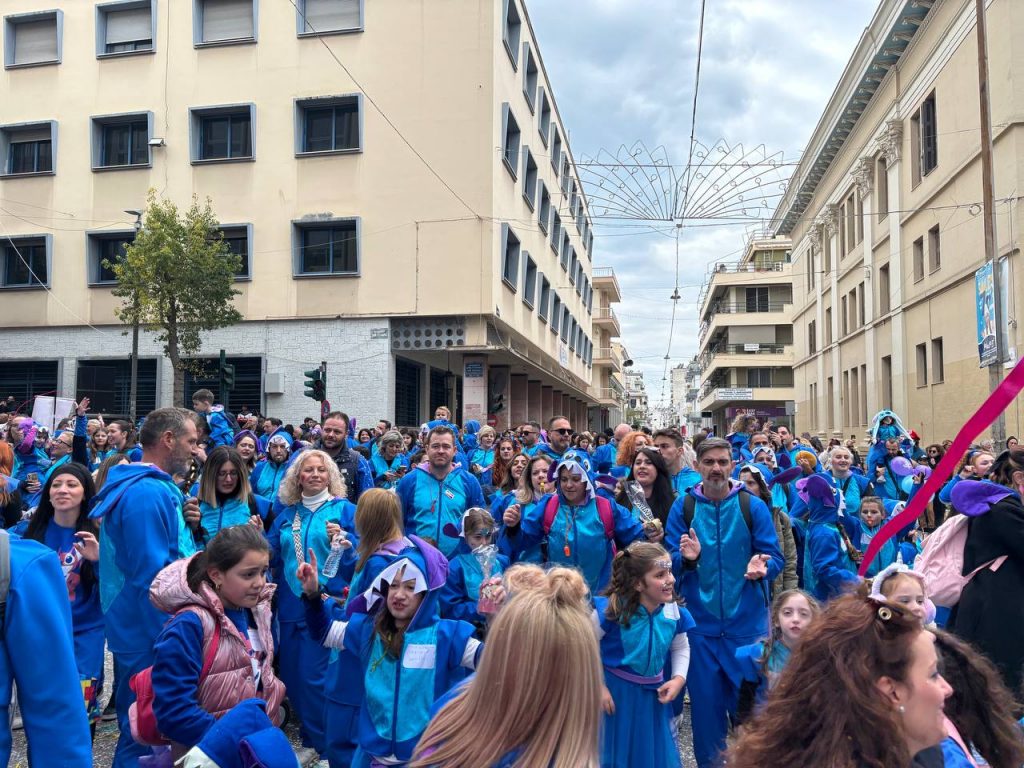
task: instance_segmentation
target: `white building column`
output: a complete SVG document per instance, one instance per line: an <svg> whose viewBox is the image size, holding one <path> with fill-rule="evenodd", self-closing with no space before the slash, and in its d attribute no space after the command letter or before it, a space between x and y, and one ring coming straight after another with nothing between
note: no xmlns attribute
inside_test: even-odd
<svg viewBox="0 0 1024 768"><path fill-rule="evenodd" d="M890 306L893 313L892 322L892 410L898 413L907 414L906 352L904 316L902 311L903 299L903 268L902 243L899 211L902 207L900 179L903 130L902 121L893 119L886 122L884 132L879 142L887 160L888 211L893 212L888 215L890 264Z"/></svg>
<svg viewBox="0 0 1024 768"><path fill-rule="evenodd" d="M864 417L869 421L879 409L877 386L869 386L867 382L877 382L876 339L876 328L872 325L875 318L875 275L873 267L874 212L875 202L873 187L875 161L872 155L860 159L855 171L855 180L858 194L860 198L863 224L863 258L865 315L862 319L865 326L865 355L866 375L860 385L866 392L867 413Z"/></svg>

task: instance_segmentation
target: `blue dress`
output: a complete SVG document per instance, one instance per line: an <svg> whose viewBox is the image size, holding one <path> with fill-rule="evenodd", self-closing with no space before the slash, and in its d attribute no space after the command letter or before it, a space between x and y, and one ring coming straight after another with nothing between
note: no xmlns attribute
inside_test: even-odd
<svg viewBox="0 0 1024 768"><path fill-rule="evenodd" d="M649 766L661 768L679 768L681 762L672 725L672 705L659 703L656 691L673 672L665 669L670 647L675 637L693 628L695 624L689 612L674 603L663 604L650 614L642 605L631 618L628 626L606 617L608 598L598 597L594 602L603 635L600 641L605 683L614 701L615 715L603 715L601 765L607 768L623 766Z"/></svg>

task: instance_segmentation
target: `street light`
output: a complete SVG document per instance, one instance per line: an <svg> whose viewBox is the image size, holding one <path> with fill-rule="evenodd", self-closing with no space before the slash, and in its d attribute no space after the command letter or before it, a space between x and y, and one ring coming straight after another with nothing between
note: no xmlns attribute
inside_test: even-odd
<svg viewBox="0 0 1024 768"><path fill-rule="evenodd" d="M139 300L138 295L136 291L133 297L132 318L132 346L130 372L129 419L131 425L135 427L137 416L137 388L138 366L139 328ZM136 217L134 225L137 238L142 228L142 211L133 209L127 209L123 212Z"/></svg>

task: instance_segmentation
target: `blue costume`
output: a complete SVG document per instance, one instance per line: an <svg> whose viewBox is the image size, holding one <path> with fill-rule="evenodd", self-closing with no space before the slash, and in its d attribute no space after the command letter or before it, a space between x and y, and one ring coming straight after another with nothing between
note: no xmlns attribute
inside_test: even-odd
<svg viewBox="0 0 1024 768"><path fill-rule="evenodd" d="M17 683L19 704L32 765L89 768L93 765L91 740L77 668L67 584L53 552L41 543L12 536L10 542L10 581L2 633L5 652L0 654L0 732L0 765L7 765L10 759L11 735L7 723L13 683Z"/></svg>
<svg viewBox="0 0 1024 768"><path fill-rule="evenodd" d="M617 447L610 442L603 445L596 447L592 455L593 465L597 473L606 473L610 472L615 463L617 451Z"/></svg>
<svg viewBox="0 0 1024 768"><path fill-rule="evenodd" d="M726 435L726 439L731 446L733 462L748 461L751 457L748 448L749 441L751 436L749 432L736 432ZM745 450L748 456L742 455Z"/></svg>
<svg viewBox="0 0 1024 768"><path fill-rule="evenodd" d="M387 489L391 489L396 488L401 477L389 481L383 476L388 472L398 473L402 469L408 470L409 466L409 461L403 454L397 454L393 460L389 463L379 452L374 454L370 462L371 469L376 487Z"/></svg>
<svg viewBox="0 0 1024 768"><path fill-rule="evenodd" d="M12 476L21 482L23 502L29 510L38 505L45 480L46 472L51 464L51 460L41 448L32 447L29 451L23 452L20 447L15 449ZM40 487L35 493L29 494L24 487L26 480L31 472L37 475Z"/></svg>
<svg viewBox="0 0 1024 768"><path fill-rule="evenodd" d="M279 463L272 460L269 455L257 462L250 476L250 484L254 493L270 500L276 500L280 485L295 455L291 454L293 446L292 438L282 432L273 434L267 444L272 440L287 447L289 454L284 460Z"/></svg>
<svg viewBox="0 0 1024 768"><path fill-rule="evenodd" d="M765 660L766 643L762 640L758 642L738 648L736 652L737 659L740 664L743 681L756 684L755 703L755 709L763 704L768 692L788 662L791 654L790 650L781 640L773 643L770 656Z"/></svg>
<svg viewBox="0 0 1024 768"><path fill-rule="evenodd" d="M542 513L534 510L539 504L542 510L544 505L551 496L545 493L533 502L520 503L516 501L516 493L512 492L495 499L491 506L492 515L497 522L499 531L496 543L500 552L512 562L544 563L543 548L540 542L524 549L517 549L515 545L521 530L522 520L528 515L534 518ZM510 527L503 524L503 517L506 510L511 506L518 503L520 507L520 525Z"/></svg>
<svg viewBox="0 0 1024 768"><path fill-rule="evenodd" d="M359 715L358 747L351 765L361 768L367 768L376 757L389 764L407 762L429 721L431 705L460 675L460 667L474 669L481 646L472 636L474 629L469 623L438 619L437 594L447 575L447 562L437 550L425 544L406 551L375 578L366 591L353 599L353 617L348 623L332 621L321 600L305 601L307 622L311 635L330 647L340 647L357 658L362 668L365 696ZM376 611L385 610L388 588L399 572L403 581L415 580L415 594L425 593L419 607L405 630L399 658L393 657L385 647L375 625Z"/></svg>
<svg viewBox="0 0 1024 768"><path fill-rule="evenodd" d="M840 595L859 582L857 567L839 530L839 492L821 476L814 475L798 482L799 492L809 511L805 539L804 574L804 588L820 601L824 602Z"/></svg>
<svg viewBox="0 0 1024 768"><path fill-rule="evenodd" d="M476 465L480 467L480 471L477 476L482 486L488 486L492 485L492 470L495 459L495 451L493 447L489 449L485 449L481 447L478 447L473 450L468 452L469 467Z"/></svg>
<svg viewBox="0 0 1024 768"><path fill-rule="evenodd" d="M252 512L248 502L237 498L228 498L218 505L213 505L201 500L199 505L201 516L200 526L206 532L206 542L211 541L221 529L233 526L248 524Z"/></svg>
<svg viewBox="0 0 1024 768"><path fill-rule="evenodd" d="M457 526L464 512L471 507L487 507L480 484L475 477L454 463L443 479L439 481L430 471L429 464L423 463L412 469L398 484L397 493L401 502L406 533L415 535L435 541L438 548L448 557L454 553L458 544L458 538L447 534L444 529L447 524Z"/></svg>
<svg viewBox="0 0 1024 768"><path fill-rule="evenodd" d="M209 428L209 449L218 446L234 447L235 428L227 416L223 405L212 405L208 411L203 414Z"/></svg>
<svg viewBox="0 0 1024 768"><path fill-rule="evenodd" d="M330 551L330 543L326 528L327 521L337 523L344 529L353 545L344 552L342 561L352 563L357 558L354 551L358 544L354 522L355 507L345 499L329 498L326 491L316 498L303 498L300 502L283 508L275 519L268 536L272 552L271 567L275 582L279 585L277 611L279 626L279 676L288 689L289 698L302 721L301 735L304 746L311 746L321 753L326 747L324 724L325 685L329 652L310 637L305 628L305 610L301 601L302 587L297 577L298 564L296 549L301 546L304 563L311 548L315 553L320 573L321 586L328 587L328 581L322 570ZM293 526L296 519L300 522L298 527Z"/></svg>
<svg viewBox="0 0 1024 768"><path fill-rule="evenodd" d="M680 539L688 527L685 520L686 496L677 499L670 510L665 528L665 545L671 554L675 575L682 584L681 591L697 625L690 634L691 661L689 682L695 755L700 768L709 768L724 748L729 714L735 715L741 678L735 650L762 637L768 632L768 587L783 569L784 563L771 512L761 500L752 496L749 500L750 524L746 521L739 498L743 485L734 481L724 499L715 501L705 497L703 483L689 490L687 495L694 499L694 515L691 525L702 548L696 562L684 561L678 548ZM755 554L767 555L767 577L749 581L745 576L748 563Z"/></svg>
<svg viewBox="0 0 1024 768"><path fill-rule="evenodd" d="M700 473L691 468L685 467L672 477L672 482L673 488L678 496L682 496L690 488L695 486L700 483L702 479Z"/></svg>
<svg viewBox="0 0 1024 768"><path fill-rule="evenodd" d="M93 694L90 704L94 707L89 713L92 720L101 714L96 706L100 683L103 679L104 653L104 620L100 604L97 565L91 565L92 578L83 583L81 572L85 560L73 546L77 541L75 528L64 528L51 518L45 530L43 543L57 554L64 577L67 598L70 604L74 638L74 656L83 687L91 681ZM24 537L30 523L26 519L12 529L12 533Z"/></svg>
<svg viewBox="0 0 1024 768"><path fill-rule="evenodd" d="M466 540L465 524L466 518L464 513L458 530L459 544L455 552L449 559L449 570L447 580L441 591L440 598L441 615L447 619L455 619L480 624L485 623L485 618L477 612L477 607L483 575L482 566ZM509 557L498 554L490 576L499 576L509 565Z"/></svg>
<svg viewBox="0 0 1024 768"><path fill-rule="evenodd" d="M603 715L601 765L610 768L629 765L641 765L675 768L681 765L672 722L672 706L658 702L657 690L667 679L665 666L671 650L671 676L686 678L688 671L688 646L686 633L696 625L687 610L674 603L661 604L652 614L642 605L626 620L614 620L607 617L608 598L598 597L594 601L605 684L614 701L615 715Z"/></svg>
<svg viewBox="0 0 1024 768"><path fill-rule="evenodd" d="M135 743L131 736L127 710L136 697L128 686L131 676L152 664L154 643L167 616L150 604L149 591L152 580L165 566L176 560L195 554L194 542L182 515L183 496L171 477L152 464L125 464L111 468L106 483L96 497L89 517L102 519L100 530L100 597L104 615L107 644L114 655L116 683L116 703L120 733L113 766L135 766L139 757L150 753L150 748Z"/></svg>
<svg viewBox="0 0 1024 768"><path fill-rule="evenodd" d="M601 591L609 581L616 542L623 547L644 536L643 526L634 518L630 511L604 498L598 499L590 472L590 460L584 453L570 449L559 463L551 465L548 475L557 493L523 512L518 534L505 530L503 534L516 555L546 542L546 562L578 568L582 572L593 594ZM562 468L581 476L587 490L583 503L578 506L569 505L561 491L559 475ZM550 497L558 502L549 526L545 526L545 513ZM606 505L607 517L601 514L598 504Z"/></svg>

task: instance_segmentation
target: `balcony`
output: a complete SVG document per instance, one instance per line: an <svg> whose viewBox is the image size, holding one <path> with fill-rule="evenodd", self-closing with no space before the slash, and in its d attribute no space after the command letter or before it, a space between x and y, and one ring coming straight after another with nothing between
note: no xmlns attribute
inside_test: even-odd
<svg viewBox="0 0 1024 768"><path fill-rule="evenodd" d="M711 265L698 299L702 318L707 312L707 306L719 300L734 286L739 288L788 285L792 283L792 264L785 262L737 262Z"/></svg>
<svg viewBox="0 0 1024 768"><path fill-rule="evenodd" d="M623 398L621 392L611 387L594 387L591 391L594 398L599 405L606 407L617 407L622 405Z"/></svg>
<svg viewBox="0 0 1024 768"><path fill-rule="evenodd" d="M609 303L620 303L622 299L621 291L613 267L594 267L591 274L593 287L598 291L609 295Z"/></svg>
<svg viewBox="0 0 1024 768"><path fill-rule="evenodd" d="M608 307L596 307L593 312L593 325L605 329L609 332L610 337L619 337L621 333L621 329L619 321L616 314L612 308Z"/></svg>
<svg viewBox="0 0 1024 768"><path fill-rule="evenodd" d="M622 359L621 354L616 348L610 347L595 348L594 352L593 365L596 367L608 367L617 372L622 371Z"/></svg>
<svg viewBox="0 0 1024 768"><path fill-rule="evenodd" d="M704 380L713 376L716 370L731 368L762 367L787 367L793 364L793 345L756 343L736 344L719 343L710 345L699 356L701 375Z"/></svg>
<svg viewBox="0 0 1024 768"><path fill-rule="evenodd" d="M712 305L699 327L699 345L703 346L708 337L713 337L716 330L728 327L757 326L788 324L793 308L792 302L727 303L723 302Z"/></svg>
<svg viewBox="0 0 1024 768"><path fill-rule="evenodd" d="M709 411L724 407L728 405L761 404L769 403L782 404L795 399L795 386L752 387L718 387L701 389L700 411Z"/></svg>

